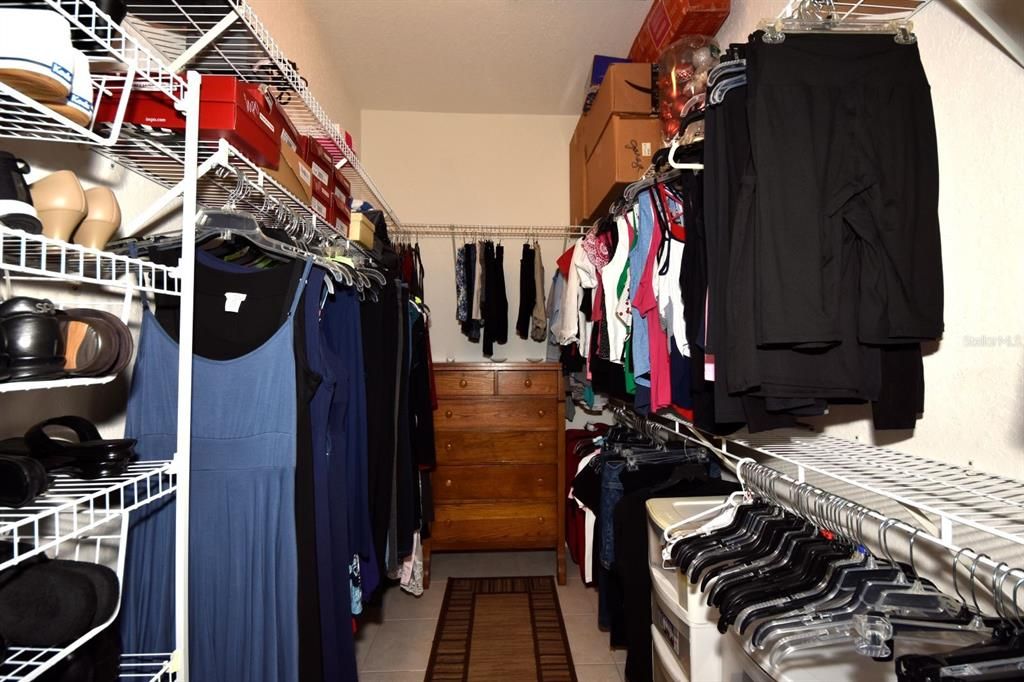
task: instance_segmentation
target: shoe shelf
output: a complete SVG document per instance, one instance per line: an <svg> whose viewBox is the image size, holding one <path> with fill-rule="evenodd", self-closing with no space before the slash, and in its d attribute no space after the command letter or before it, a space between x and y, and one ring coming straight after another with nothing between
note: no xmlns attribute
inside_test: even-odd
<svg viewBox="0 0 1024 682"><path fill-rule="evenodd" d="M62 544L86 536L105 524L123 519L127 513L171 494L176 488L175 478L169 461L132 462L124 474L92 480L85 480L64 475L58 475L48 491L39 497L31 504L18 509L0 507L0 536L11 543L14 549L0 557L0 571L35 555L58 548Z"/></svg>
<svg viewBox="0 0 1024 682"><path fill-rule="evenodd" d="M30 381L21 381L0 383L0 394L14 392L38 390L103 385L113 381L117 375L99 377L80 377L50 380Z"/></svg>
<svg viewBox="0 0 1024 682"><path fill-rule="evenodd" d="M171 682L174 678L171 668L171 654L122 654L118 682ZM7 653L7 658L0 666L0 682L23 682L41 674L44 665L48 666L59 650L43 648L12 648Z"/></svg>
<svg viewBox="0 0 1024 682"><path fill-rule="evenodd" d="M128 514L121 514L109 524L99 524L96 535L88 534L64 541L54 550L48 552L53 558L106 565L115 571L119 585L123 585L128 529ZM115 624L120 610L120 599L117 605L105 620L84 633L66 646L42 647L10 647L0 665L0 682L12 681L29 682L38 678L45 672ZM171 654L121 656L119 680L170 680Z"/></svg>
<svg viewBox="0 0 1024 682"><path fill-rule="evenodd" d="M171 654L167 654L145 654L123 655L121 661L121 667L119 682L171 682L175 677L171 669Z"/></svg>
<svg viewBox="0 0 1024 682"><path fill-rule="evenodd" d="M158 264L145 260L80 246L40 235L35 235L0 224L0 269L18 273L82 283L96 284L123 289L138 289L153 293L180 295L181 285L176 268Z"/></svg>
<svg viewBox="0 0 1024 682"><path fill-rule="evenodd" d="M301 133L317 138L332 155L336 164L343 164L342 171L351 184L353 198L366 200L383 211L390 226L400 226L397 216L350 146L313 95L305 78L301 76L295 64L288 59L246 0L226 0L222 3L210 3L203 0L178 0L172 3L158 3L147 0L129 0L129 21L134 31L174 68L196 70L203 74L232 75L249 82L267 85L285 108L291 120Z"/></svg>
<svg viewBox="0 0 1024 682"><path fill-rule="evenodd" d="M184 79L173 72L168 66L115 23L89 0L44 0L45 4L68 20L73 28L89 39L75 43L89 59L95 104L104 99L116 99L121 106L123 95L134 87L160 91L176 102L183 102L186 85ZM112 145L117 141L124 108L119 106L119 114L111 125L96 129L82 127L12 88L0 82L0 137L46 141L72 142L104 146Z"/></svg>

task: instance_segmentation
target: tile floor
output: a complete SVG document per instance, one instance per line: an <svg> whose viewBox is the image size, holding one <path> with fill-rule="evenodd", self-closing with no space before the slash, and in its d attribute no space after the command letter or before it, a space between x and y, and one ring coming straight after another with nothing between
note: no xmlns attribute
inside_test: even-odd
<svg viewBox="0 0 1024 682"><path fill-rule="evenodd" d="M492 553L439 553L432 556L432 586L418 599L393 586L385 593L382 606L369 613L356 637L356 652L361 682L422 682L428 661L434 633L448 577L473 577L553 574L554 552L496 552ZM569 561L567 585L558 587L559 599L579 682L620 682L624 679L625 649L609 649L608 635L597 628L597 590L584 585L580 579L578 568Z"/></svg>

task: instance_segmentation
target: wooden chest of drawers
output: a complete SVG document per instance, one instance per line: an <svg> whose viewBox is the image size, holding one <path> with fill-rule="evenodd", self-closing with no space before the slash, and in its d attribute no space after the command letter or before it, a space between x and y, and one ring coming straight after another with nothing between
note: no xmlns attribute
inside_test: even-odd
<svg viewBox="0 0 1024 682"><path fill-rule="evenodd" d="M437 457L437 467L431 477L436 511L429 541L424 543L425 583L429 585L431 552L447 550L556 549L558 583L565 583L564 492L564 411L561 370L558 363L440 363L433 365L439 405L434 420Z"/></svg>

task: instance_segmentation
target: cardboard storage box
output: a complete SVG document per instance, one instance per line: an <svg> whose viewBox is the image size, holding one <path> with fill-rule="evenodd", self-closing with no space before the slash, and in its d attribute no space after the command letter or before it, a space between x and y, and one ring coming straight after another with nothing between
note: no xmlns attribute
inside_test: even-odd
<svg viewBox="0 0 1024 682"><path fill-rule="evenodd" d="M570 213L570 225L581 225L585 217L586 191L586 176L585 172L586 160L581 140L582 128L585 120L582 116L577 123L576 129L570 142L569 155Z"/></svg>
<svg viewBox="0 0 1024 682"><path fill-rule="evenodd" d="M370 249L374 247L375 226L373 222L361 213L355 213L351 215L351 221L348 230L348 238L353 241L356 241Z"/></svg>
<svg viewBox="0 0 1024 682"><path fill-rule="evenodd" d="M610 66L589 112L584 115L581 139L586 159L590 158L612 114L653 115L657 110L656 103L651 94L652 80L651 63L640 64L615 64Z"/></svg>
<svg viewBox="0 0 1024 682"><path fill-rule="evenodd" d="M589 110L608 69L612 64L621 63L628 63L630 59L601 55L594 55L591 68L584 99L584 103L582 111L585 113Z"/></svg>
<svg viewBox="0 0 1024 682"><path fill-rule="evenodd" d="M290 120L282 106L274 100L272 120L280 121L280 162L277 169L263 168L266 172L300 201L306 204L310 204L311 192L312 172L310 167L300 156L298 152L301 135Z"/></svg>
<svg viewBox="0 0 1024 682"><path fill-rule="evenodd" d="M654 0L652 5L634 41L629 54L630 60L652 62L659 60L664 49L684 35L691 34L714 36L730 13L730 0Z"/></svg>
<svg viewBox="0 0 1024 682"><path fill-rule="evenodd" d="M204 75L200 89L199 138L205 140L224 139L257 165L277 170L279 164L281 123L273 114L273 99L262 91L259 85L246 83L232 76ZM176 109L171 99L159 91L132 90L126 106L123 122L183 132L186 125L184 115ZM96 117L96 123L109 123L115 120L120 98L116 92L112 97L101 98Z"/></svg>
<svg viewBox="0 0 1024 682"><path fill-rule="evenodd" d="M658 118L640 118L617 114L612 116L592 153L586 163L586 218L593 219L605 212L614 200L620 197L626 185L640 179L650 165L653 153L662 147L661 124Z"/></svg>
<svg viewBox="0 0 1024 682"><path fill-rule="evenodd" d="M282 141L280 152L280 162L277 170L264 168L265 171L300 201L308 205L311 200L311 190L312 172L310 166L290 147Z"/></svg>

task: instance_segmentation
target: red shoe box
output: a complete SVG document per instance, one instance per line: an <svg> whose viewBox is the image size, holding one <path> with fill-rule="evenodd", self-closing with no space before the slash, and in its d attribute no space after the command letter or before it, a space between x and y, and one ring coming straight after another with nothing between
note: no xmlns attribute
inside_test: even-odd
<svg viewBox="0 0 1024 682"><path fill-rule="evenodd" d="M343 202L347 206L352 195L350 182L341 169L335 169L334 176L334 196L336 201Z"/></svg>
<svg viewBox="0 0 1024 682"><path fill-rule="evenodd" d="M329 153L314 137L304 136L300 143L300 153L304 161L310 165L312 172L312 198L313 202L319 201L324 208L324 214L325 220L332 198L335 170L333 160ZM314 204L314 211L318 207Z"/></svg>
<svg viewBox="0 0 1024 682"><path fill-rule="evenodd" d="M314 213L321 219L328 224L332 224L331 218L331 214L333 210L333 199L322 200L315 191L311 198L310 205Z"/></svg>
<svg viewBox="0 0 1024 682"><path fill-rule="evenodd" d="M652 5L635 39L629 54L630 61L639 62L657 62L665 48L682 36L689 34L714 36L730 13L730 0L654 0Z"/></svg>
<svg viewBox="0 0 1024 682"><path fill-rule="evenodd" d="M350 223L351 225L351 215L347 200L340 203L336 200L332 202L332 210L331 223L335 230L342 234L348 234Z"/></svg>
<svg viewBox="0 0 1024 682"><path fill-rule="evenodd" d="M200 94L199 133L201 139L208 140L224 139L258 165L276 170L280 160L280 140L283 122L274 112L274 101L262 91L258 85L246 83L232 76L203 75ZM160 92L139 90L134 90L128 100L124 121L128 123L181 131L186 127L183 114L175 109L171 100ZM115 119L119 96L101 98L96 117L97 123L109 123Z"/></svg>

